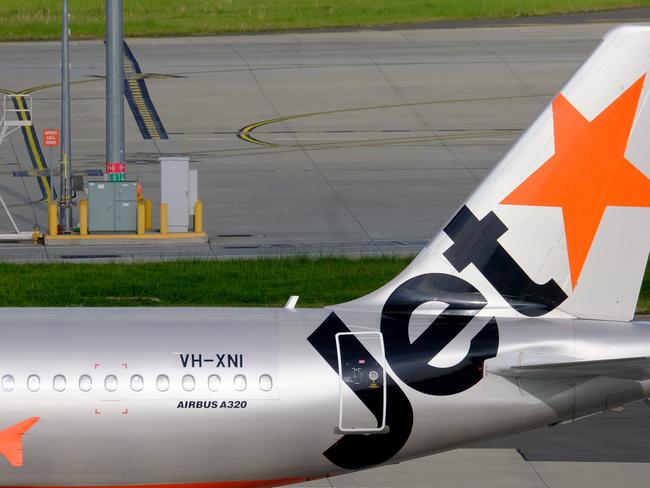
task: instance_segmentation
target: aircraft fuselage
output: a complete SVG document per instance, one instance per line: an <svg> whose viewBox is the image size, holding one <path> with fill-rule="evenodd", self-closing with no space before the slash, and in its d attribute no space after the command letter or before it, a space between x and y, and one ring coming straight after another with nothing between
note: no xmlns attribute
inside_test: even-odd
<svg viewBox="0 0 650 488"><path fill-rule="evenodd" d="M491 326L486 318L476 317L447 340L444 322L427 328L408 341L430 347L429 364L422 363L422 345L415 350L396 351L394 345L403 340L384 330L386 382L376 351L341 347L344 380L358 385L340 389L341 380L331 361L338 354L332 336L338 326L353 332L381 332L375 314L336 315L327 309L159 309L6 309L0 319L2 370L0 374L0 430L34 416L39 420L23 435L23 465L15 467L0 458L0 485L110 485L304 479L413 458L458 447L466 443L560 422L612 408L649 395L650 383L608 378L545 380L517 380L490 373L493 365L533 356L588 359L643 356L649 354L650 324L575 320L499 319ZM385 429L381 433L345 435L338 430L341 408L347 421L358 422L361 432L381 423L375 399L386 398ZM480 358L491 346L489 334L478 344L475 339L490 327L498 334L496 357ZM469 387L463 391L448 391L445 377L465 378ZM367 377L374 369L379 375L373 390ZM353 378L346 370L349 361L356 362ZM474 385L471 377L474 370L481 372Z"/></svg>

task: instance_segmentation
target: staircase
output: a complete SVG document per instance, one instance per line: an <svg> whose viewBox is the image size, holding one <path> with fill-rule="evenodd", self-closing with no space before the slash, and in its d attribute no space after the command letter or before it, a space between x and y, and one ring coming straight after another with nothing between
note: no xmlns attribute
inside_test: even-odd
<svg viewBox="0 0 650 488"><path fill-rule="evenodd" d="M16 95L4 95L2 106L2 114L0 117L0 147L6 137L22 127L28 126L32 126L32 100L30 95L14 94ZM11 223L14 232L4 233L0 232L0 242L13 241L24 241L33 240L34 236L34 232L21 232L18 227L1 194L0 196L0 204L5 211Z"/></svg>
<svg viewBox="0 0 650 488"><path fill-rule="evenodd" d="M7 94L3 96L2 113L0 120L0 147L4 140L4 138L24 126L32 126L32 100L31 95L13 94Z"/></svg>

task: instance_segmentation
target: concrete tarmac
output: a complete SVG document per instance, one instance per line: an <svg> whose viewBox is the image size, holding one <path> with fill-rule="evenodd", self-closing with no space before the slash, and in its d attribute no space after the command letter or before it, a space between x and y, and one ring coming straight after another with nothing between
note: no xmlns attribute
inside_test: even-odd
<svg viewBox="0 0 650 488"><path fill-rule="evenodd" d="M534 462L525 460L515 449L460 449L458 450L380 468L294 485L301 488L457 488L461 487L506 488L636 488L647 486L647 480L650 476L650 464L628 463Z"/></svg>
<svg viewBox="0 0 650 488"><path fill-rule="evenodd" d="M26 245L2 246L3 259L40 260L93 255L131 259L196 255L200 257L271 254L415 252L431 237L491 169L614 24L601 23L570 25L524 25L447 29L433 28L274 34L172 39L140 39L128 41L144 73L151 97L168 132L169 140L144 140L127 107L127 177L142 181L147 196L159 202L159 155L188 155L200 174L198 191L205 207L205 227L211 239L207 245L137 251L130 248L47 250ZM104 50L102 42L73 42L71 49L72 70L73 156L74 169L102 169L104 157ZM0 51L0 91L32 91L36 129L59 126L58 42L5 43ZM21 230L46 227L45 208L41 194L35 178L14 178L11 172L32 167L23 136L18 131L0 147L0 192L11 206ZM272 120L243 133L248 142L237 137L241 129ZM8 220L0 214L0 230L9 230Z"/></svg>
<svg viewBox="0 0 650 488"><path fill-rule="evenodd" d="M480 443L473 446L479 448L502 449L517 449L523 459L532 462L622 463L650 463L650 405L642 401L627 405L620 411L613 411L589 417L572 423L538 429L489 442Z"/></svg>
<svg viewBox="0 0 650 488"><path fill-rule="evenodd" d="M301 488L405 488L485 487L490 488L636 488L647 485L650 474L650 407L646 402L637 402L627 406L621 411L609 412L572 423L549 428L543 428L497 440L394 465L297 485Z"/></svg>

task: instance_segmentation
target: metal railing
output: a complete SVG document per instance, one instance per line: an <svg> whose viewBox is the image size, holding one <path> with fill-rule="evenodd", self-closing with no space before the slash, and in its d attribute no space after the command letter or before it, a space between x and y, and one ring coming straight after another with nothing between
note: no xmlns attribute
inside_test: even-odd
<svg viewBox="0 0 650 488"><path fill-rule="evenodd" d="M3 98L2 108L3 106L2 120L4 121L4 125L16 127L28 126L32 126L32 99L31 95L23 94L6 94ZM8 118L9 115L14 115L14 117Z"/></svg>

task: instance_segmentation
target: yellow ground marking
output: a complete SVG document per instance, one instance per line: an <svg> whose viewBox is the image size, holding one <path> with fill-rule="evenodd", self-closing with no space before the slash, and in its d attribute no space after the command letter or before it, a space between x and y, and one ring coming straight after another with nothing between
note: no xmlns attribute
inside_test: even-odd
<svg viewBox="0 0 650 488"><path fill-rule="evenodd" d="M343 140L327 142L280 144L268 143L264 141L254 143L270 147L292 149L327 149L343 147L370 147L418 143L419 142L439 141L442 145L446 141L478 139L493 136L517 134L521 130L517 129L509 129L507 130L491 130L471 132L465 132L457 134L433 134L420 136L404 137L388 137L367 139L347 140Z"/></svg>
<svg viewBox="0 0 650 488"><path fill-rule="evenodd" d="M246 126L239 130L237 134L239 138L251 143L271 147L306 147L311 146L308 144L279 144L266 141L254 137L250 134L256 129L263 126L296 119L334 114L387 109L409 107L469 102L511 100L527 98L548 97L552 95L544 94L537 94L533 95L527 95L499 97L464 98L392 104L363 107L356 107L289 115L266 120L254 123Z"/></svg>
<svg viewBox="0 0 650 488"><path fill-rule="evenodd" d="M0 88L0 92L8 94L31 94L37 91L53 88L57 88L61 86L60 82L43 84L28 88L18 91L14 91ZM174 77L174 75L156 74L150 74L144 73L142 74L134 74L133 76L125 77L126 81L153 78L158 79L169 79ZM101 76L102 77L80 80L75 80L70 82L71 85L91 83L102 81L105 81L105 77Z"/></svg>
<svg viewBox="0 0 650 488"><path fill-rule="evenodd" d="M24 127L38 170L45 170L46 168L40 156L37 145L37 135L32 125ZM18 114L23 121L28 120L26 109L23 99L19 94L16 98L19 108ZM51 200L51 190L50 183L45 175L39 177L45 188L47 200Z"/></svg>
<svg viewBox="0 0 650 488"><path fill-rule="evenodd" d="M199 233L195 232L188 232L186 233L168 233L164 234L160 233L138 234L91 234L84 236L70 234L53 236L46 236L46 240L67 241L80 241L106 239L111 240L121 239L138 240L167 240L194 238L204 238L208 235L204 232Z"/></svg>

